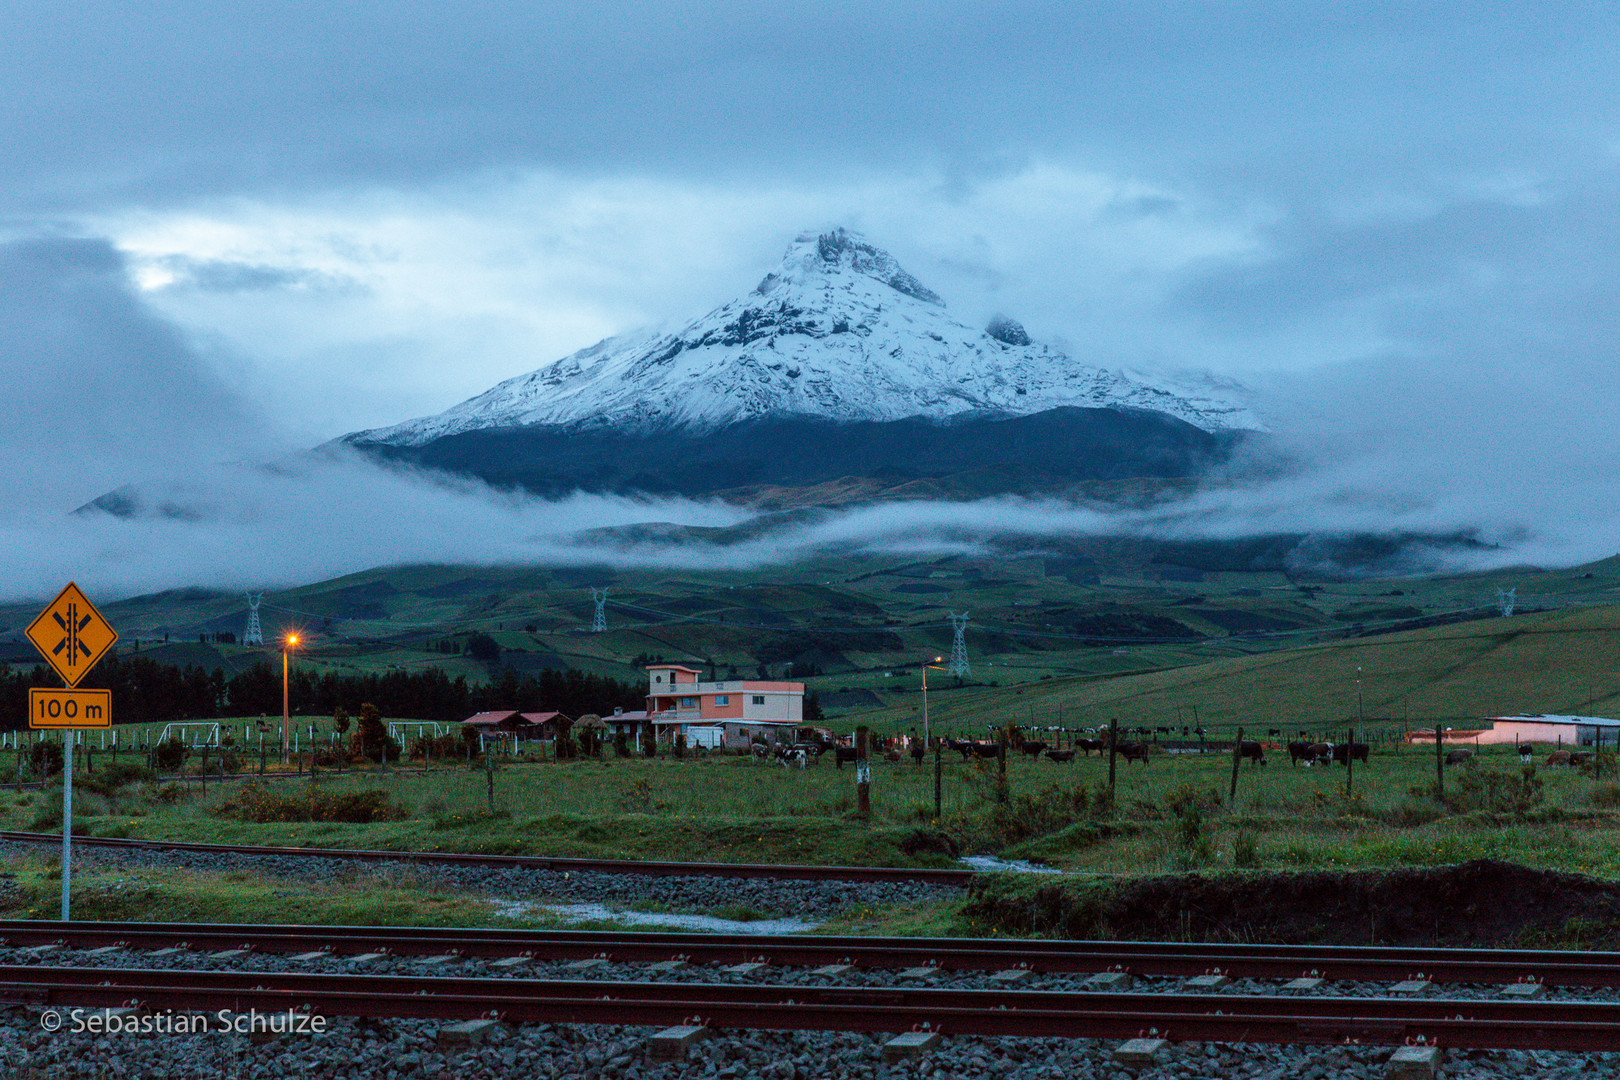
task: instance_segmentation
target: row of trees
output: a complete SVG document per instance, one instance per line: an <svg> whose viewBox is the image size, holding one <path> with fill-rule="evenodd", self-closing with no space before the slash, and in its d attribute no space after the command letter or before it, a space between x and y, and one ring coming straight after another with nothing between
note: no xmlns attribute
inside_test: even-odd
<svg viewBox="0 0 1620 1080"><path fill-rule="evenodd" d="M469 684L463 676L452 679L439 669L358 675L314 672L294 665L288 684L289 704L295 714L331 716L340 708L353 709L361 703L373 703L384 716L452 722L483 710L559 711L574 717L586 713L611 714L615 707L632 710L645 707L645 687L574 670L547 669L536 675L520 675L508 667L492 684ZM222 669L178 668L141 657L121 658L115 650L97 664L79 685L112 692L115 717L121 722L209 719L222 716L279 715L283 704L280 666L262 663L228 679ZM55 674L41 664L28 669L0 668L0 726L8 730L27 726L28 689L60 687Z"/></svg>

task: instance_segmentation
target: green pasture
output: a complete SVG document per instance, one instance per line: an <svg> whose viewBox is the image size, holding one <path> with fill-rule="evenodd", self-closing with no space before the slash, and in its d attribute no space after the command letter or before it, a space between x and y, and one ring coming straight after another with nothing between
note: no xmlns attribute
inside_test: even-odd
<svg viewBox="0 0 1620 1080"><path fill-rule="evenodd" d="M148 781L100 791L92 774L79 774L75 828L99 835L228 842L708 861L945 865L949 849L1111 874L1224 865L1266 868L1394 866L1492 856L1544 866L1620 875L1614 828L1620 792L1613 761L1602 779L1580 769L1523 767L1510 748L1483 748L1473 763L1446 769L1444 797L1438 796L1432 749L1379 750L1349 778L1342 767L1296 767L1274 752L1265 768L1242 764L1233 800L1231 755L1155 753L1149 765L1117 763L1112 800L1108 799L1108 760L1008 761L1004 800L997 763L942 759L940 815L933 813L933 764L874 762L869 816L856 813L855 769L822 764L802 770L735 756L502 763L492 774L463 765L354 772L260 781L258 797L289 802L374 791L389 811L381 820L247 820L227 808L253 780L165 785ZM0 799L0 828L60 828L59 789L17 791Z"/></svg>

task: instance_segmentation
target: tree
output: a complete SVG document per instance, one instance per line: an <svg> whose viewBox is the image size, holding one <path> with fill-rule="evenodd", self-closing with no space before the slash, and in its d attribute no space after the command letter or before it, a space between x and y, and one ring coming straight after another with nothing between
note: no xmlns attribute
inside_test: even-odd
<svg viewBox="0 0 1620 1080"><path fill-rule="evenodd" d="M498 661L501 653L501 647L491 636L485 633L475 633L468 638L467 645L467 654L480 661L491 662Z"/></svg>
<svg viewBox="0 0 1620 1080"><path fill-rule="evenodd" d="M388 735L377 706L366 702L361 707L358 719L358 729L350 740L350 756L361 756L373 761L381 761L385 752L390 760L399 760L400 746Z"/></svg>

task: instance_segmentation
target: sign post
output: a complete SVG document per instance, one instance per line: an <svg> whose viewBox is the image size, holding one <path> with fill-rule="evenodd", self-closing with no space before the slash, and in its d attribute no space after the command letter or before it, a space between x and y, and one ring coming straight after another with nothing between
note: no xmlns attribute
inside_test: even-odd
<svg viewBox="0 0 1620 1080"><path fill-rule="evenodd" d="M110 690L76 690L78 683L117 640L118 635L73 582L69 584L27 629L26 635L66 684L67 690L31 689L29 696L29 724L33 729L59 729L63 731L63 823L61 921L70 921L73 743L77 728L111 726Z"/></svg>

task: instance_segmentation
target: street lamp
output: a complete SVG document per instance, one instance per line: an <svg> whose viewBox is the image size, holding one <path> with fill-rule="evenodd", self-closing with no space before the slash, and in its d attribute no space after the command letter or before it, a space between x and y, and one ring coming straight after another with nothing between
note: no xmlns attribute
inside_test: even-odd
<svg viewBox="0 0 1620 1080"><path fill-rule="evenodd" d="M283 656L283 744L282 761L286 761L289 748L289 738L290 724L288 680L289 662L289 653L300 642L297 633L288 633L284 639L282 652Z"/></svg>
<svg viewBox="0 0 1620 1080"><path fill-rule="evenodd" d="M928 711L926 673L930 669L943 669L941 663L942 657L936 656L929 662L925 662L922 669L922 686L924 733L925 746L931 746L931 741L929 727L929 715Z"/></svg>

